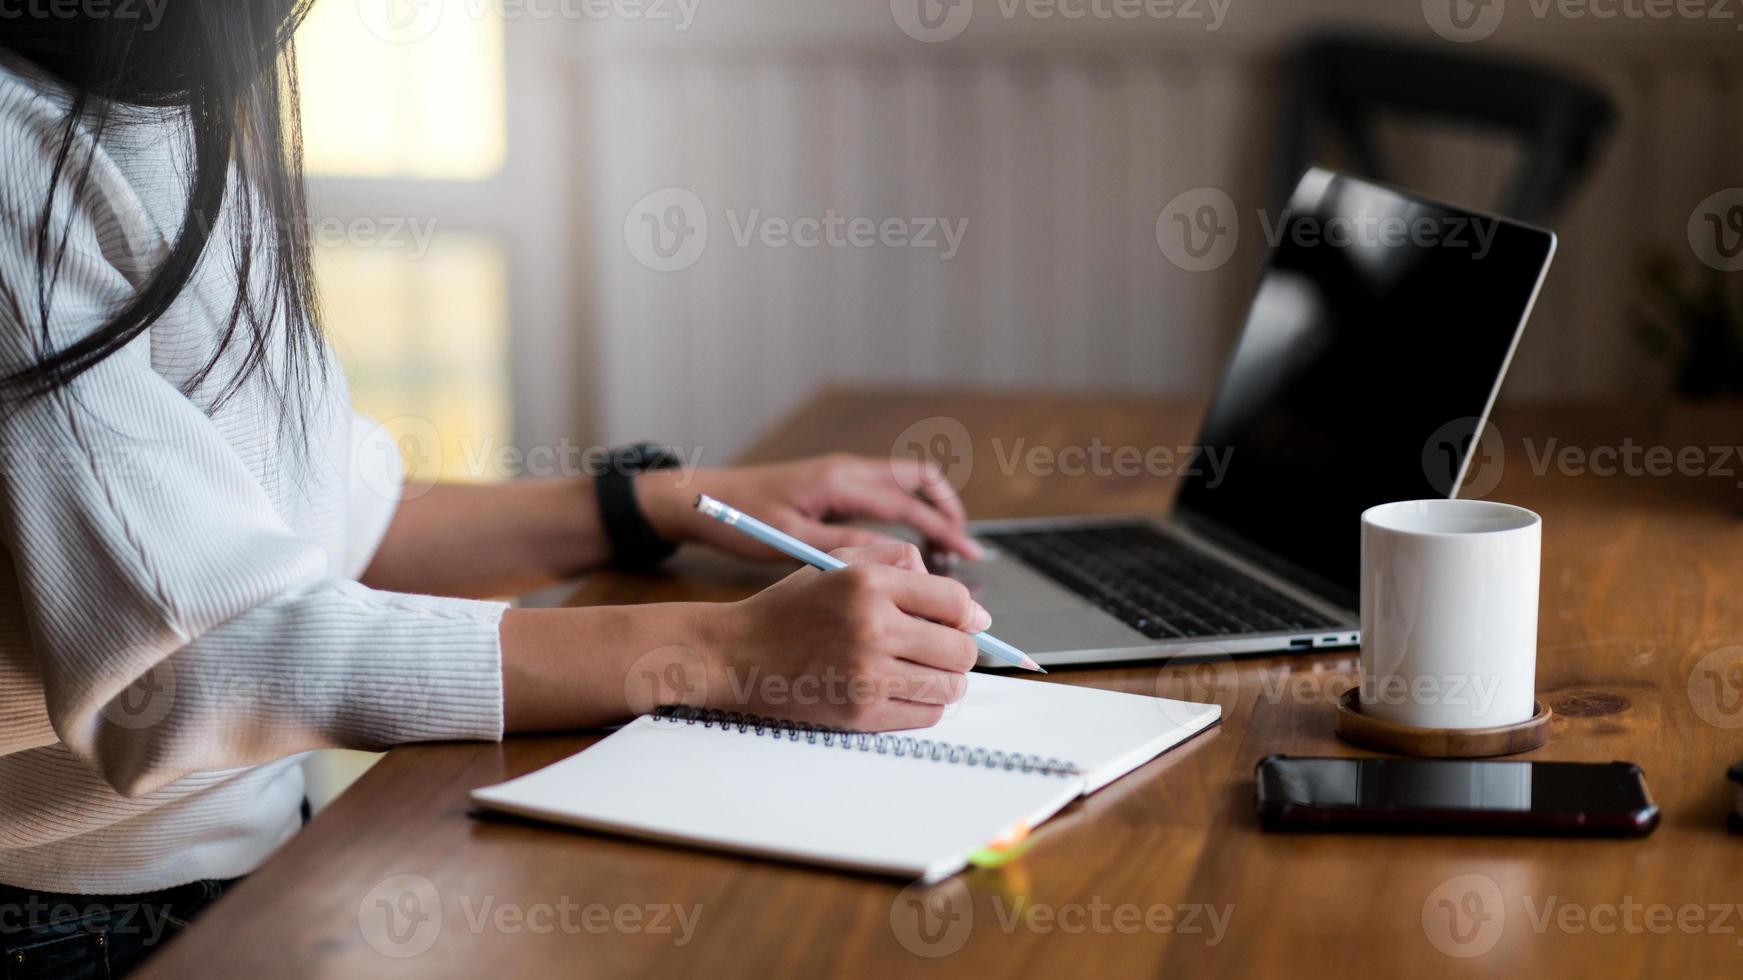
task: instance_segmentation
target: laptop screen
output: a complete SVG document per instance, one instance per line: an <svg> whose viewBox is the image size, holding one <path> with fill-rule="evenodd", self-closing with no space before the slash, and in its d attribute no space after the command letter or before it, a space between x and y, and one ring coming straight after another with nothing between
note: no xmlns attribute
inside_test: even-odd
<svg viewBox="0 0 1743 980"><path fill-rule="evenodd" d="M1372 505L1397 500L1452 496L1481 419L1485 415L1555 244L1550 233L1428 202L1357 179L1316 170L1305 175L1284 215L1271 216L1265 228L1274 252L1204 425L1200 444L1228 457L1222 467L1198 466L1184 482L1176 510L1308 572L1320 591L1350 607L1359 584L1359 514Z"/></svg>

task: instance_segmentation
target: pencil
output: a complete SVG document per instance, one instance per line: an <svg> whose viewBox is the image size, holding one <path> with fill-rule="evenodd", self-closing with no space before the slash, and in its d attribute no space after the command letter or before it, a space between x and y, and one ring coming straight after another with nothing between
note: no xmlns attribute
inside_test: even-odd
<svg viewBox="0 0 1743 980"><path fill-rule="evenodd" d="M699 495L695 503L696 510L812 567L827 571L843 568L847 563L730 506L707 495ZM973 634L977 649L1006 664L1044 673L1044 669L1025 653L986 632Z"/></svg>

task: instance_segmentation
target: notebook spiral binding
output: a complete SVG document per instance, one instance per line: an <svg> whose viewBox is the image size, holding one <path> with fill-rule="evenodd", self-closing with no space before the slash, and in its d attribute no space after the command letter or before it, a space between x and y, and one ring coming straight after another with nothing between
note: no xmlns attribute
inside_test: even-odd
<svg viewBox="0 0 1743 980"><path fill-rule="evenodd" d="M1081 775L1081 770L1068 761L1035 755L1012 753L909 736L856 732L826 726L764 718L753 714L680 706L662 706L650 716L657 722L693 725L797 742L926 761L982 767L1017 772L1064 776Z"/></svg>

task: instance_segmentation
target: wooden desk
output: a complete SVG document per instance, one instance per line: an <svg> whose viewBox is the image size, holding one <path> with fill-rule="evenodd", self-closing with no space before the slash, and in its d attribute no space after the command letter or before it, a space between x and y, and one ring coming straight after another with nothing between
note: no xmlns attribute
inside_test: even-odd
<svg viewBox="0 0 1743 980"><path fill-rule="evenodd" d="M1731 476L1578 476L1534 472L1545 455L1608 446L1713 446L1743 441L1743 413L1669 410L1503 413L1505 472L1489 497L1527 505L1545 516L1539 691L1557 710L1554 739L1530 758L1640 762L1664 814L1656 835L1642 841L1264 835L1252 816L1252 767L1266 753L1353 754L1332 736L1329 697L1353 683L1354 652L1055 672L1049 680L1221 702L1222 729L1148 765L1048 823L1024 858L999 870L969 872L927 896L954 917L921 930L901 883L469 817L465 793L581 750L595 735L399 748L159 957L150 975L266 978L322 976L1010 975L1015 974L1340 977L1737 975L1743 947L1743 840L1726 834L1727 766L1743 757L1743 580L1742 463L1730 458ZM821 396L755 447L752 460L845 449L882 454L910 422L942 414L963 420L978 444L965 500L979 516L1157 510L1171 491L1165 480L1001 474L992 438L1051 447L1185 445L1195 434L1195 411L1145 400L839 392ZM598 576L578 593L578 603L739 596L769 581L769 572L688 557L666 577ZM419 912L399 884L423 889L423 914L440 904L440 934L414 957L360 926L360 911L383 899ZM672 906L701 907L687 942L629 918ZM612 913L624 927L595 932Z"/></svg>

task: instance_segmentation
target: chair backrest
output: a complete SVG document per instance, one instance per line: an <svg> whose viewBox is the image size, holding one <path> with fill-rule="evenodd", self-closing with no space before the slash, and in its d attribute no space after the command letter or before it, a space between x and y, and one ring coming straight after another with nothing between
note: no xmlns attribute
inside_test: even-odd
<svg viewBox="0 0 1743 980"><path fill-rule="evenodd" d="M1284 202L1302 172L1319 161L1313 156L1321 134L1336 138L1353 159L1337 166L1379 181L1408 186L1408 178L1396 173L1380 148L1375 124L1386 117L1449 123L1511 134L1521 150L1502 200L1487 206L1504 216L1541 224L1552 219L1580 185L1612 127L1616 113L1610 97L1586 81L1528 61L1471 55L1394 39L1355 35L1324 35L1296 47L1286 61L1273 201Z"/></svg>

